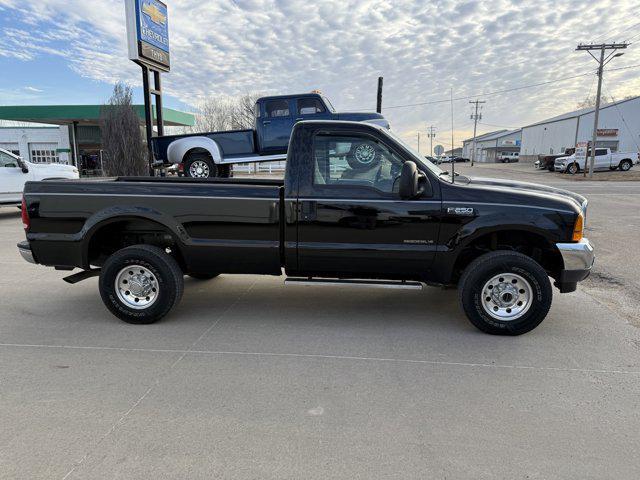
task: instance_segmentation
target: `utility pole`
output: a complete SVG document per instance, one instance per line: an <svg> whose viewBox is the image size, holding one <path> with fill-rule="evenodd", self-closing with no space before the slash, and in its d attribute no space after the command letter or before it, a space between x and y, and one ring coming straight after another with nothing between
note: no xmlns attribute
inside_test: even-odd
<svg viewBox="0 0 640 480"><path fill-rule="evenodd" d="M615 53L620 49L626 49L629 44L625 42L620 43L584 44L577 45L576 51L587 51L598 63L598 82L595 111L594 112L594 123L591 147L591 153L589 165L589 177L592 178L593 174L595 159L595 155L599 114L601 99L601 92L604 66L610 62L614 58L622 56L623 52ZM598 59L591 51L601 51ZM585 160L585 166L583 174L586 178L586 157ZM607 50L613 50L606 57L605 56ZM587 153L589 152L587 148Z"/></svg>
<svg viewBox="0 0 640 480"><path fill-rule="evenodd" d="M453 90L451 87L450 92L451 118L451 177L452 183L455 183L455 162L453 161L454 139L454 119L453 96Z"/></svg>
<svg viewBox="0 0 640 480"><path fill-rule="evenodd" d="M418 149L418 153L420 153L420 132L417 133Z"/></svg>
<svg viewBox="0 0 640 480"><path fill-rule="evenodd" d="M382 102L383 82L383 77L381 76L379 77L378 78L377 99L377 105L376 112L381 114L382 110Z"/></svg>
<svg viewBox="0 0 640 480"><path fill-rule="evenodd" d="M472 113L470 118L474 120L474 128L472 144L471 166L474 166L476 151L476 140L477 124L478 120L482 119L482 113L478 111L480 103L481 104L487 103L484 101L477 100L473 101L469 101L470 104L475 104L475 113Z"/></svg>
<svg viewBox="0 0 640 480"><path fill-rule="evenodd" d="M429 133L427 134L430 139L430 156L433 157L433 140L435 137L435 127L432 125L428 127L428 129Z"/></svg>

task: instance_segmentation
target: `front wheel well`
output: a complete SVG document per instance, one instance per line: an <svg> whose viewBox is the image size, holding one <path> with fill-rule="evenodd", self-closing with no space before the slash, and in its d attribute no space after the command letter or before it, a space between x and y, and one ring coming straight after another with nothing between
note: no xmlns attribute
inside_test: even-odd
<svg viewBox="0 0 640 480"><path fill-rule="evenodd" d="M551 277L558 278L564 265L562 257L556 245L540 234L522 230L503 230L485 234L476 238L464 247L456 259L452 274L452 283L457 283L467 266L477 258L488 252L502 250L519 252L531 258L541 265Z"/></svg>
<svg viewBox="0 0 640 480"><path fill-rule="evenodd" d="M108 222L98 227L89 238L86 253L87 265L102 266L108 257L120 250L129 246L144 244L158 247L171 253L183 270L185 270L185 264L179 243L171 231L163 224L143 218L132 217Z"/></svg>

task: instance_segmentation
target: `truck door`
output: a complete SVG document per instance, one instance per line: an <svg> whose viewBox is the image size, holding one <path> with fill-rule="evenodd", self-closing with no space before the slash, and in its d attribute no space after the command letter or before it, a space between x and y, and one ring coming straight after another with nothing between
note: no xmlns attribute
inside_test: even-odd
<svg viewBox="0 0 640 480"><path fill-rule="evenodd" d="M262 124L261 146L264 153L284 153L287 149L291 132L294 122L292 107L293 100L287 99L273 99L265 101L265 114L260 120Z"/></svg>
<svg viewBox="0 0 640 480"><path fill-rule="evenodd" d="M594 164L594 169L599 170L608 170L611 165L611 156L607 148L596 148L595 153L596 154Z"/></svg>
<svg viewBox="0 0 640 480"><path fill-rule="evenodd" d="M23 173L15 158L0 151L0 202L8 202L19 201L21 197L25 182L30 179L30 175Z"/></svg>
<svg viewBox="0 0 640 480"><path fill-rule="evenodd" d="M384 277L422 275L430 267L436 250L441 208L439 188L431 196L412 200L401 200L398 195L398 180L405 158L375 137L360 133L334 134L316 134L313 141L312 168L300 168L300 187L298 201L298 268L301 274L321 276Z"/></svg>

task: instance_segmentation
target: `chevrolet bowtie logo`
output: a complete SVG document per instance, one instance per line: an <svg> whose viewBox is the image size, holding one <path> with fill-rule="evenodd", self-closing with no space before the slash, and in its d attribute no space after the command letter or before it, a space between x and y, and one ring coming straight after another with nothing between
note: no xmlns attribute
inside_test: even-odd
<svg viewBox="0 0 640 480"><path fill-rule="evenodd" d="M153 22L160 25L165 25L166 23L167 17L159 10L157 6L149 3L145 2L142 8L143 13L149 16L152 21Z"/></svg>

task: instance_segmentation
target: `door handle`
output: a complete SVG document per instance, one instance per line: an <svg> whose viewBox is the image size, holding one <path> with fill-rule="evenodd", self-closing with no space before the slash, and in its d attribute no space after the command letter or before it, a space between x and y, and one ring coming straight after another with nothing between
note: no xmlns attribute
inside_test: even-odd
<svg viewBox="0 0 640 480"><path fill-rule="evenodd" d="M263 125L267 125L271 123L271 121L263 121Z"/></svg>
<svg viewBox="0 0 640 480"><path fill-rule="evenodd" d="M303 120L303 118L301 117L297 118L294 120L299 121Z"/></svg>

